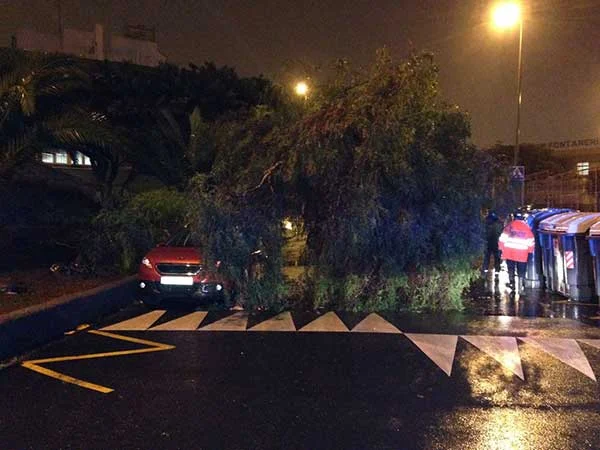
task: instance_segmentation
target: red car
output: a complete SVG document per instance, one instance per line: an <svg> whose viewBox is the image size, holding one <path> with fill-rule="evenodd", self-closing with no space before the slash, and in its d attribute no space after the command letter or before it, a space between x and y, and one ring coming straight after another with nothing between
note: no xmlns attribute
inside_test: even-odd
<svg viewBox="0 0 600 450"><path fill-rule="evenodd" d="M219 263L213 268L207 268L199 246L198 240L193 232L185 230L173 236L169 241L151 250L141 261L138 274L140 291L146 303L157 306L165 298L178 298L190 301L209 300L217 302L225 302L231 294L231 283L224 279L219 272Z"/></svg>

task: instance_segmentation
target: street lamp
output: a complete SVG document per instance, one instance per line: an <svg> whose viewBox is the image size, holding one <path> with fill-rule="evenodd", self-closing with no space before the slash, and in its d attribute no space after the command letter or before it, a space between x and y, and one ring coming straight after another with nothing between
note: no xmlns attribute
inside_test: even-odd
<svg viewBox="0 0 600 450"><path fill-rule="evenodd" d="M303 81L299 81L295 86L294 90L297 95L300 96L304 97L306 99L308 94L309 88L307 83Z"/></svg>
<svg viewBox="0 0 600 450"><path fill-rule="evenodd" d="M513 165L517 166L519 161L520 139L520 122L522 98L522 83L523 67L522 60L523 38L523 17L520 4L513 1L497 3L492 12L493 22L496 28L501 29L506 29L514 27L518 24L519 28L519 44L518 57L517 80L517 114L516 123L515 142L513 158ZM524 200L523 180L521 180L521 205Z"/></svg>

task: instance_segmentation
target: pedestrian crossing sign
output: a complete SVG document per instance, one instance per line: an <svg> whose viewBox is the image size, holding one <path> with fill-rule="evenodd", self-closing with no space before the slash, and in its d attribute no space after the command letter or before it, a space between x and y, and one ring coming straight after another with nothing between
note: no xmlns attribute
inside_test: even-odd
<svg viewBox="0 0 600 450"><path fill-rule="evenodd" d="M523 182L525 179L525 167L523 166L512 166L510 170L510 177L512 181L518 181Z"/></svg>

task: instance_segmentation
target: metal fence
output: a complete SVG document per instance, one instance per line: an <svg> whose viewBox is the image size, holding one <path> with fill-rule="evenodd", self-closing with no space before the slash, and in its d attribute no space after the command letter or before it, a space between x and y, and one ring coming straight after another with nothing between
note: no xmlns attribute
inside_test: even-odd
<svg viewBox="0 0 600 450"><path fill-rule="evenodd" d="M534 173L525 180L525 203L534 205L536 207L557 207L572 208L583 211L600 211L599 198L599 182L600 168L587 168L581 171L575 170L552 175L547 172Z"/></svg>

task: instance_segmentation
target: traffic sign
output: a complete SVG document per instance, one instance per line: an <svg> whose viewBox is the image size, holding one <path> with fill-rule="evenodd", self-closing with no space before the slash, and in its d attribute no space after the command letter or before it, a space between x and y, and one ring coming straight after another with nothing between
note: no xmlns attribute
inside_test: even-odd
<svg viewBox="0 0 600 450"><path fill-rule="evenodd" d="M510 170L510 175L511 181L516 181L523 182L525 179L525 166L512 166Z"/></svg>

